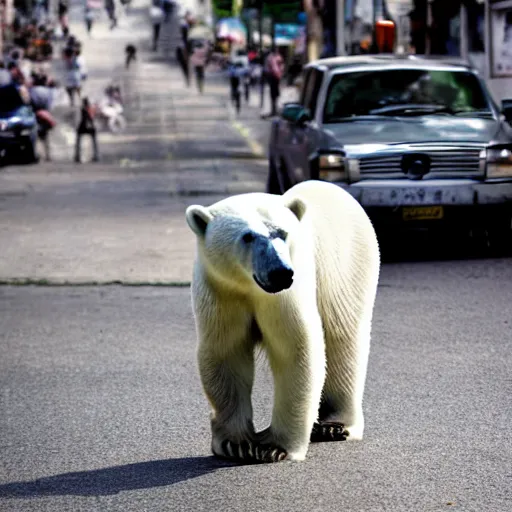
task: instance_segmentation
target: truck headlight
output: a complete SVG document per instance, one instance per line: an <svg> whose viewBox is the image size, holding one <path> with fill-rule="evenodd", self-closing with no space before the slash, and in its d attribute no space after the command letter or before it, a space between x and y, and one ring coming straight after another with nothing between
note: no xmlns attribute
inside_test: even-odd
<svg viewBox="0 0 512 512"><path fill-rule="evenodd" d="M486 171L488 178L512 178L512 150L507 148L489 148L486 152L486 158L487 162Z"/></svg>
<svg viewBox="0 0 512 512"><path fill-rule="evenodd" d="M347 175L345 165L345 160L344 156L337 154L323 154L319 156L319 179L331 182L343 181L347 179Z"/></svg>

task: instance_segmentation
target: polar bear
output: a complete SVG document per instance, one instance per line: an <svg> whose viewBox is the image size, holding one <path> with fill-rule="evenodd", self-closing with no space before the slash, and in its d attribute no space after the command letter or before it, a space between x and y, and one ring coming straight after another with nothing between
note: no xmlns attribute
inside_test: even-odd
<svg viewBox="0 0 512 512"><path fill-rule="evenodd" d="M198 339L198 363L202 386L211 406L212 450L216 456L246 462L276 462L282 460L304 460L310 442L362 439L364 426L362 403L369 354L371 325L380 267L379 247L373 226L360 204L346 191L330 183L311 180L294 186L282 196L260 193L235 195L207 207L195 205L186 208L186 220L197 237L197 253L192 282L192 303ZM274 379L274 400L270 427L261 432L255 433L251 397L254 375L255 351L258 347L265 350Z"/></svg>

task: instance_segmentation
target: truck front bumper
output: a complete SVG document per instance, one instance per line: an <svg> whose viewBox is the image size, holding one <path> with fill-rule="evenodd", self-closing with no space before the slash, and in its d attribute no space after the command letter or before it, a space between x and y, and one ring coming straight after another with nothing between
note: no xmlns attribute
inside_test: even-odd
<svg viewBox="0 0 512 512"><path fill-rule="evenodd" d="M373 220L385 223L395 223L399 221L413 221L420 222L438 220L459 222L481 220L491 217L505 220L509 222L512 215L512 179L481 182L469 179L459 180L429 180L413 181L405 179L393 181L362 181L351 184L339 183L341 187L351 194L365 209Z"/></svg>

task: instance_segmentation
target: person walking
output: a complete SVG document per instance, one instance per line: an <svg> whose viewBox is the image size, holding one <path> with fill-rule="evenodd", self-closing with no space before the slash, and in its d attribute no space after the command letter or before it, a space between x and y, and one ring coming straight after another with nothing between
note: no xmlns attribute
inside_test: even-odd
<svg viewBox="0 0 512 512"><path fill-rule="evenodd" d="M68 12L69 8L68 4L68 0L59 0L57 9L59 22L64 39L68 36L69 32Z"/></svg>
<svg viewBox="0 0 512 512"><path fill-rule="evenodd" d="M239 60L232 63L229 68L230 85L231 93L231 100L235 107L237 115L240 115L241 108L242 86L245 86L245 82L247 78L247 74L248 70L244 67L244 63Z"/></svg>
<svg viewBox="0 0 512 512"><path fill-rule="evenodd" d="M283 76L284 70L284 61L277 49L275 45L273 45L269 54L265 62L265 66L267 81L269 85L271 104L271 109L270 116L277 116L277 102L280 95L280 82Z"/></svg>
<svg viewBox="0 0 512 512"><path fill-rule="evenodd" d="M182 43L176 47L176 58L184 75L185 81L188 88L190 85L190 76L188 60L188 53L186 45Z"/></svg>
<svg viewBox="0 0 512 512"><path fill-rule="evenodd" d="M50 140L49 134L56 125L56 121L50 112L54 99L56 83L45 75L33 74L33 83L29 90L31 104L36 116L38 128L38 136L44 147L46 161L51 161Z"/></svg>
<svg viewBox="0 0 512 512"><path fill-rule="evenodd" d="M186 46L188 45L188 40L189 24L188 20L186 16L185 16L181 18L180 23L180 31L182 43Z"/></svg>
<svg viewBox="0 0 512 512"><path fill-rule="evenodd" d="M164 23L168 23L174 11L175 5L175 0L162 0L163 11L165 16L164 17Z"/></svg>
<svg viewBox="0 0 512 512"><path fill-rule="evenodd" d="M161 28L162 22L164 18L164 13L162 8L160 4L160 0L154 0L153 4L150 8L150 16L152 24L153 30L153 51L157 51L158 44Z"/></svg>
<svg viewBox="0 0 512 512"><path fill-rule="evenodd" d="M130 67L131 62L136 60L137 55L137 51L136 47L132 44L128 44L125 49L126 58L125 63L126 70Z"/></svg>
<svg viewBox="0 0 512 512"><path fill-rule="evenodd" d="M99 162L99 156L96 132L96 128L94 120L95 114L94 108L91 106L87 97L82 99L81 116L79 124L77 128L76 134L75 157L75 163L81 163L81 140L84 135L90 135L92 140L93 148L93 155L92 162Z"/></svg>
<svg viewBox="0 0 512 512"><path fill-rule="evenodd" d="M107 12L108 17L111 23L110 24L110 30L113 30L117 25L117 20L116 11L115 0L105 0L105 8Z"/></svg>
<svg viewBox="0 0 512 512"><path fill-rule="evenodd" d="M82 59L80 57L80 50L74 47L67 47L64 51L64 56L66 68L66 88L70 101L70 105L74 106L75 96L80 97L81 93L82 81L86 74L83 68L84 64Z"/></svg>
<svg viewBox="0 0 512 512"><path fill-rule="evenodd" d="M93 24L95 18L95 14L93 9L90 6L86 5L85 10L85 19L86 29L88 34L91 35L91 32Z"/></svg>
<svg viewBox="0 0 512 512"><path fill-rule="evenodd" d="M205 67L207 62L208 54L208 49L207 45L205 41L197 41L194 45L190 59L190 62L194 69L195 73L196 83L199 93L203 95L204 89L205 71Z"/></svg>

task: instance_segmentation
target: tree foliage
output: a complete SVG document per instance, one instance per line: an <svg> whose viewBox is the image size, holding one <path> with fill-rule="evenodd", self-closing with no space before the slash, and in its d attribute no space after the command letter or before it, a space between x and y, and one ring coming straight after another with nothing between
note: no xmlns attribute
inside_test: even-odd
<svg viewBox="0 0 512 512"><path fill-rule="evenodd" d="M271 16L277 22L288 22L293 23L297 21L297 16L301 9L301 0L244 0L243 5L243 9L252 8L257 8L262 7L264 16ZM212 4L215 17L219 18L224 17L228 17L232 15L233 0L212 0Z"/></svg>

